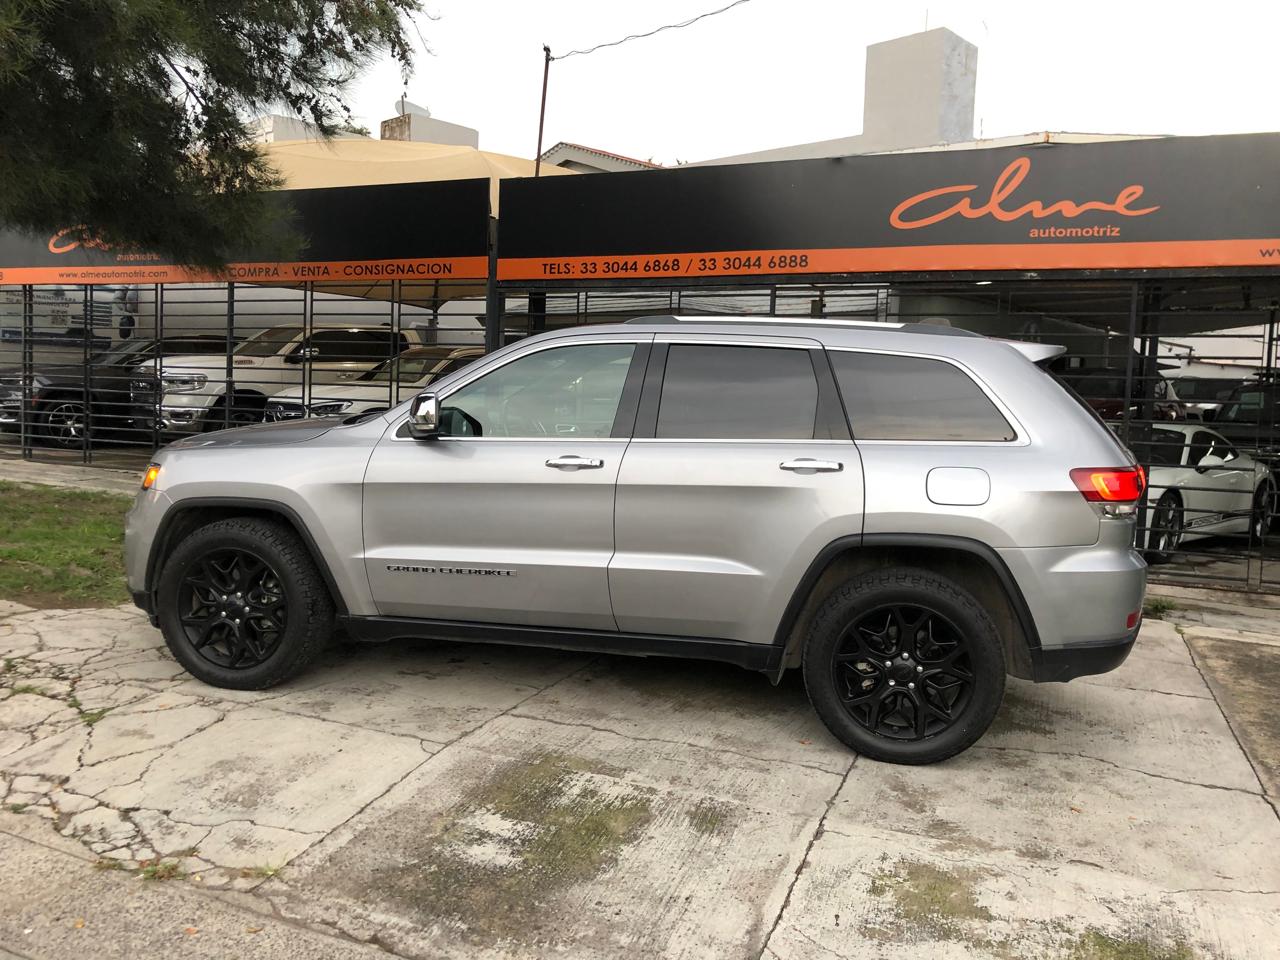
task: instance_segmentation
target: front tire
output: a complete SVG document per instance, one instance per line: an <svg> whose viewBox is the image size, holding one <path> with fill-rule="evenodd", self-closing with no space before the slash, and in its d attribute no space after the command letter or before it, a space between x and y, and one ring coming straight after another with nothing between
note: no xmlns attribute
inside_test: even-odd
<svg viewBox="0 0 1280 960"><path fill-rule="evenodd" d="M157 606L164 639L176 659L195 677L210 685L233 689L256 690L275 686L303 672L323 649L333 631L333 601L310 553L294 531L279 521L242 517L218 521L195 530L180 542L166 560L157 589Z"/></svg>
<svg viewBox="0 0 1280 960"><path fill-rule="evenodd" d="M992 619L970 593L945 577L917 568L887 568L866 573L839 586L822 605L813 619L804 647L803 672L808 695L821 719L836 737L859 754L881 761L906 764L922 764L940 761L969 748L989 727L1001 704L1005 682L1005 662L1000 640Z"/></svg>
<svg viewBox="0 0 1280 960"><path fill-rule="evenodd" d="M43 411L40 415L39 426L41 436L48 444L64 449L80 449L84 444L87 421L86 405L79 396L56 396L45 403Z"/></svg>
<svg viewBox="0 0 1280 960"><path fill-rule="evenodd" d="M225 394L210 407L202 427L203 433L254 425L263 422L265 416L266 398L259 394L248 392L236 392L230 398L230 411L227 410L228 398Z"/></svg>

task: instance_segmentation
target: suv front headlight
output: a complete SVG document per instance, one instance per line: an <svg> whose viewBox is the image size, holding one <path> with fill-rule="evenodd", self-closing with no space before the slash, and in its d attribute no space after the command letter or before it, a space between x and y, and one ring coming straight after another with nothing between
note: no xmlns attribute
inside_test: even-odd
<svg viewBox="0 0 1280 960"><path fill-rule="evenodd" d="M310 412L312 416L331 416L340 414L344 412L352 406L352 401L330 401L326 402L312 403L309 408Z"/></svg>
<svg viewBox="0 0 1280 960"><path fill-rule="evenodd" d="M161 376L161 385L164 392L191 392L203 389L209 378L203 374L183 374Z"/></svg>

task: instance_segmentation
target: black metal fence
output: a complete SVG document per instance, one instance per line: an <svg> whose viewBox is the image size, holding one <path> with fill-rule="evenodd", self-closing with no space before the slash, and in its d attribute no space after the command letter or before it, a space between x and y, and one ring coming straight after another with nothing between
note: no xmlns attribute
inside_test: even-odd
<svg viewBox="0 0 1280 960"><path fill-rule="evenodd" d="M1067 349L1049 367L1134 450L1149 472L1150 487L1142 507L1139 541L1160 579L1280 590L1280 533L1276 532L1280 391L1275 374L1279 281L1268 278L1140 280L905 282L669 283L665 285L576 284L573 288L503 286L498 306L503 341L563 326L623 320L646 314L756 315L949 324L987 335L1061 345ZM142 469L153 450L179 435L270 419L357 414L387 408L483 353L486 300L474 286L404 282L373 284L359 291L316 283L292 287L226 283L112 287L0 287L0 456Z"/></svg>

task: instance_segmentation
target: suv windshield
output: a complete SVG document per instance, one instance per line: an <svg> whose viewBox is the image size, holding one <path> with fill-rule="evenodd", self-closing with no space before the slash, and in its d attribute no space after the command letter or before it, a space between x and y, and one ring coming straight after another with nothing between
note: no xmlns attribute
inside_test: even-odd
<svg viewBox="0 0 1280 960"><path fill-rule="evenodd" d="M1236 392L1224 408L1219 417L1220 421L1255 423L1277 419L1277 395L1275 389L1254 385ZM1263 414L1270 407L1269 413Z"/></svg>
<svg viewBox="0 0 1280 960"><path fill-rule="evenodd" d="M294 326L281 326L266 329L240 344L234 351L234 355L257 357L271 357L279 353L282 348L294 340L300 332L301 328Z"/></svg>
<svg viewBox="0 0 1280 960"><path fill-rule="evenodd" d="M124 341L92 356L90 362L102 365L123 365L136 362L151 356L157 343L156 339L141 339Z"/></svg>
<svg viewBox="0 0 1280 960"><path fill-rule="evenodd" d="M1180 399L1198 402L1217 402L1226 400L1240 384L1239 380L1220 378L1204 378L1182 377L1176 380L1176 389Z"/></svg>
<svg viewBox="0 0 1280 960"><path fill-rule="evenodd" d="M393 379L404 382L417 382L452 353L452 348L430 353L416 353L406 356L401 356L385 361L360 379L372 382L389 383Z"/></svg>

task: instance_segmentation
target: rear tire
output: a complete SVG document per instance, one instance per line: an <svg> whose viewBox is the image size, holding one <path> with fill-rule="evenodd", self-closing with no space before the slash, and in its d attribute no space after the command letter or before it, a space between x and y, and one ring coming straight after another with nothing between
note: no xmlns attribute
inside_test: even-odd
<svg viewBox="0 0 1280 960"><path fill-rule="evenodd" d="M1148 545L1147 558L1149 562L1162 564L1170 562L1181 545L1184 529L1184 508L1180 497L1172 491L1167 491L1159 499L1152 515L1151 528L1148 537Z"/></svg>
<svg viewBox="0 0 1280 960"><path fill-rule="evenodd" d="M861 575L836 588L816 613L805 641L802 670L810 700L832 734L862 756L893 763L926 764L946 759L974 744L988 728L1002 703L1006 672L1002 646L992 619L968 591L946 578L920 568L884 568Z"/></svg>
<svg viewBox="0 0 1280 960"><path fill-rule="evenodd" d="M301 673L315 660L333 632L334 604L317 566L297 534L280 521L243 517L217 521L200 528L185 537L166 558L157 589L157 610L165 641L175 658L197 679L220 688L253 690L275 686Z"/></svg>
<svg viewBox="0 0 1280 960"><path fill-rule="evenodd" d="M1277 489L1273 480L1265 480L1255 491L1250 522L1252 546L1261 547L1274 527L1280 505L1277 495Z"/></svg>

